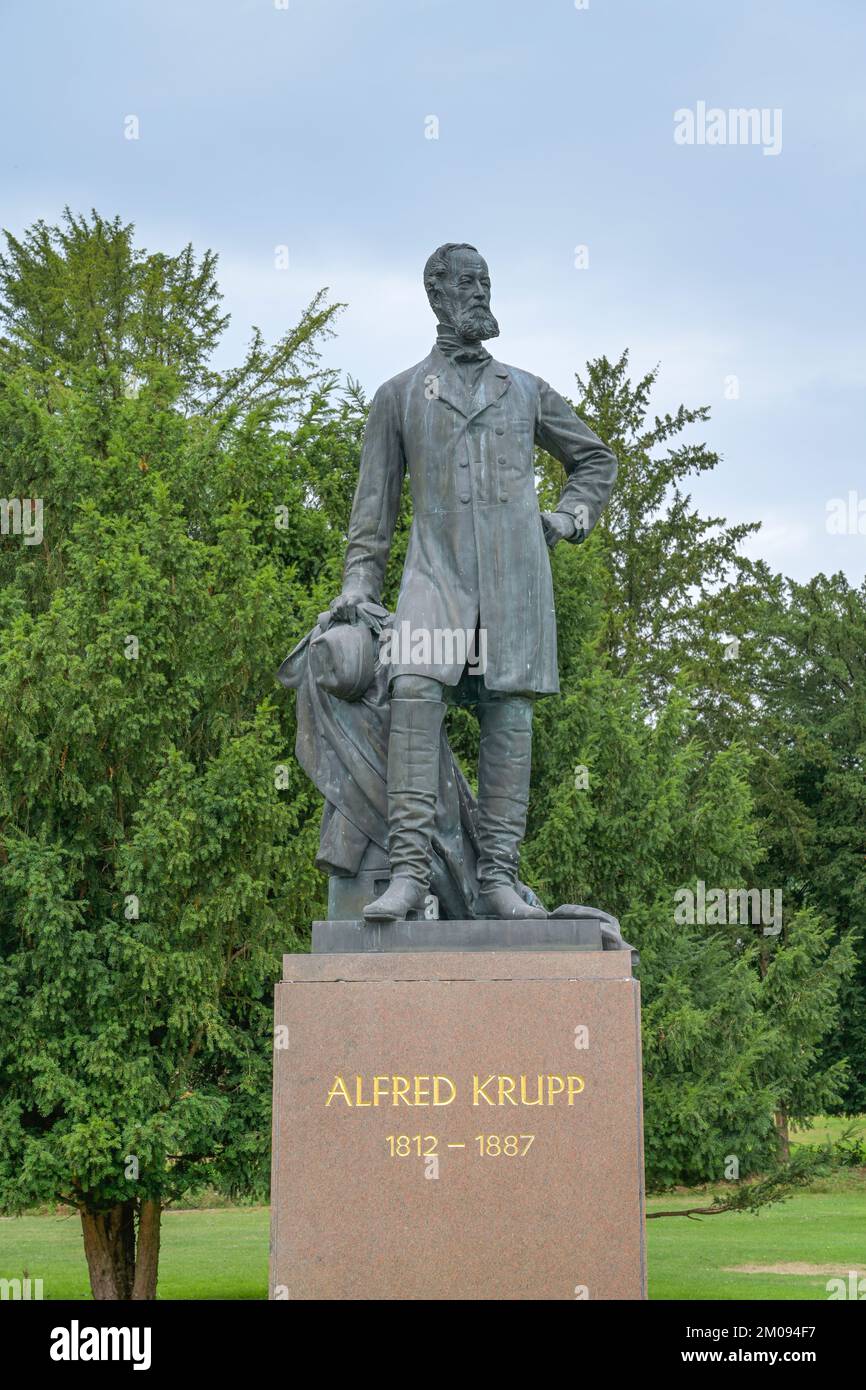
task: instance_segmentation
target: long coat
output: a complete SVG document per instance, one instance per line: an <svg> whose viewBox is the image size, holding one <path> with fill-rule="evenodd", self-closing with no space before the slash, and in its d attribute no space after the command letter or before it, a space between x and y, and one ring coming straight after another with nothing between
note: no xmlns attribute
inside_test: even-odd
<svg viewBox="0 0 866 1390"><path fill-rule="evenodd" d="M537 376L489 359L470 398L459 371L437 346L425 360L381 385L370 406L349 530L344 586L378 601L398 511L403 475L408 468L413 505L413 520L394 627L402 633L474 632L478 625L486 634L485 686L495 691L549 693L559 691L552 577L535 486L533 445L538 444L562 463L568 476L556 510L574 516L579 541L594 526L608 498L617 472L616 457L557 392ZM430 645L430 661L394 664L392 674L428 675L449 686L458 684L465 660L451 660L447 642L438 650Z"/></svg>

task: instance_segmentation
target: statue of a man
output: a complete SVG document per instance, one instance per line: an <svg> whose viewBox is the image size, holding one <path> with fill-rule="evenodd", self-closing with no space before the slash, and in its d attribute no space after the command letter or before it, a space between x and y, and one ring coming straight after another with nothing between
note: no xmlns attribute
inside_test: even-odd
<svg viewBox="0 0 866 1390"><path fill-rule="evenodd" d="M349 530L342 594L330 605L335 620L353 620L357 604L379 600L406 469L410 479L413 521L394 625L395 633L409 634L412 642L399 644L390 676L390 725L387 772L390 879L388 890L363 910L370 921L405 919L422 911L429 885L430 843L436 806L440 733L447 698L467 692L481 724L477 821L479 894L475 916L505 919L546 916L516 891L519 851L525 830L530 776L533 699L558 690L556 627L548 550L561 540L580 542L595 524L609 496L617 471L616 457L544 380L495 360L482 345L500 332L490 307L490 280L486 263L474 246L450 243L437 248L424 267L424 283L438 326L436 345L423 361L380 386L370 407ZM535 485L534 447L536 443L562 463L568 477L555 512L540 513ZM485 654L469 672L460 634L469 634L474 652Z"/></svg>

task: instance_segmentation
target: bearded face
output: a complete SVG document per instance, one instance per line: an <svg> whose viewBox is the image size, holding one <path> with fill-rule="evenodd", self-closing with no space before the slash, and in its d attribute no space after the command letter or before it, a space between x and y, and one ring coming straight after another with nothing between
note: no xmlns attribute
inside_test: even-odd
<svg viewBox="0 0 866 1390"><path fill-rule="evenodd" d="M499 335L499 324L488 306L478 305L459 312L455 315L454 326L460 336L468 341L477 342L493 338Z"/></svg>
<svg viewBox="0 0 866 1390"><path fill-rule="evenodd" d="M439 283L437 299L433 306L441 321L450 324L464 340L474 343L498 336L500 327L490 308L490 279L486 263L477 252L461 248L450 253L448 274L443 276Z"/></svg>

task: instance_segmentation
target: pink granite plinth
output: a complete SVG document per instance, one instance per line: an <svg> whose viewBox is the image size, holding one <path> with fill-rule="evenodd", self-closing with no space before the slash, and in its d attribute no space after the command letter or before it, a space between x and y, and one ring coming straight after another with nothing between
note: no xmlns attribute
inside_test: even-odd
<svg viewBox="0 0 866 1390"><path fill-rule="evenodd" d="M283 981L276 990L271 1271L271 1297L278 1299L566 1299L640 1299L646 1297L639 994L627 951L490 952L286 955Z"/></svg>

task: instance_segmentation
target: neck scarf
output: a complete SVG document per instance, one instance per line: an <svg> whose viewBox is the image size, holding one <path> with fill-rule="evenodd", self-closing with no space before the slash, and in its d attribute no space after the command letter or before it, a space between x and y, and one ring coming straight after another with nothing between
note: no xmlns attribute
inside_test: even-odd
<svg viewBox="0 0 866 1390"><path fill-rule="evenodd" d="M463 363L484 364L492 359L482 342L469 341L461 337L454 328L447 324L439 323L437 328L436 346L455 363Z"/></svg>

